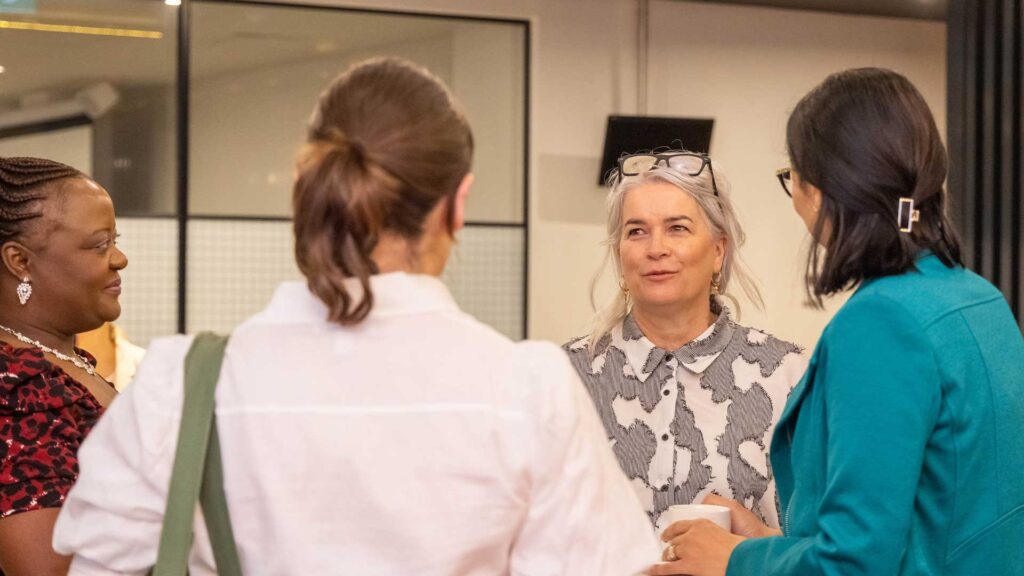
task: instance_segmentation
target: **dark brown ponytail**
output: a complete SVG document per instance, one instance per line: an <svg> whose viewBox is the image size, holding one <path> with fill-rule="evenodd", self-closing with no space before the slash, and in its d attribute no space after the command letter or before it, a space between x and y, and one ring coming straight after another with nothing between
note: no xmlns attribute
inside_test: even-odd
<svg viewBox="0 0 1024 576"><path fill-rule="evenodd" d="M422 235L425 218L441 201L451 201L463 177L469 172L473 139L467 122L445 86L425 70L400 59L375 59L357 65L340 76L322 94L309 125L308 142L300 154L293 198L296 260L312 292L328 306L330 320L345 325L360 323L374 306L369 277L378 271L371 255L382 234L389 233L414 241ZM359 281L359 293L351 291L351 278Z"/></svg>

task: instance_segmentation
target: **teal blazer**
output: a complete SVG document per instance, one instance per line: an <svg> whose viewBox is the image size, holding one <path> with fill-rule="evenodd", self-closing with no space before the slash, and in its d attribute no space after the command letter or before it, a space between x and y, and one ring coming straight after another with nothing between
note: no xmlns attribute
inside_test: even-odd
<svg viewBox="0 0 1024 576"><path fill-rule="evenodd" d="M1024 575L1024 340L1001 293L985 280L961 267L947 268L934 256L926 253L913 272L864 282L824 330L802 382L794 389L774 434L770 453L780 501L783 536L746 540L733 551L727 575L944 575L989 576Z"/></svg>

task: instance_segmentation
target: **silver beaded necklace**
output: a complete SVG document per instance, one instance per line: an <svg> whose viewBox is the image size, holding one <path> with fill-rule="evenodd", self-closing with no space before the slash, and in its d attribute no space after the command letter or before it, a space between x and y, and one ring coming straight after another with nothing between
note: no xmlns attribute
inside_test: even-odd
<svg viewBox="0 0 1024 576"><path fill-rule="evenodd" d="M73 357L65 354L55 349L51 348L16 331L1 324L0 329L10 334L23 343L32 345L47 353L51 354L57 358L64 361L70 362L90 375L95 375L95 368L85 359L76 352Z"/></svg>

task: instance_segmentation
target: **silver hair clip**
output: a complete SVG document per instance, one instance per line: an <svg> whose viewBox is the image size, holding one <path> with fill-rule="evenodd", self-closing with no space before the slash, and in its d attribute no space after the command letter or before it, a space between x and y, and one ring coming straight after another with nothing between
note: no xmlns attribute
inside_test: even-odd
<svg viewBox="0 0 1024 576"><path fill-rule="evenodd" d="M914 201L912 198L902 197L899 200L897 222L899 227L899 231L903 233L908 233L912 232L914 222L918 222L920 218L920 211L914 208Z"/></svg>

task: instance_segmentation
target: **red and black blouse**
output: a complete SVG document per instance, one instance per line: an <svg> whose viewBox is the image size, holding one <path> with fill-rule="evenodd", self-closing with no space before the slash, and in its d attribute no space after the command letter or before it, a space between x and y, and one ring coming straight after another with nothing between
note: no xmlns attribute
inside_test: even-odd
<svg viewBox="0 0 1024 576"><path fill-rule="evenodd" d="M45 357L41 350L34 348L17 348L5 342L0 342L0 518L31 510L60 507L79 474L77 454L80 445L101 415L103 408L87 388ZM85 351L75 350L95 366L95 359Z"/></svg>

